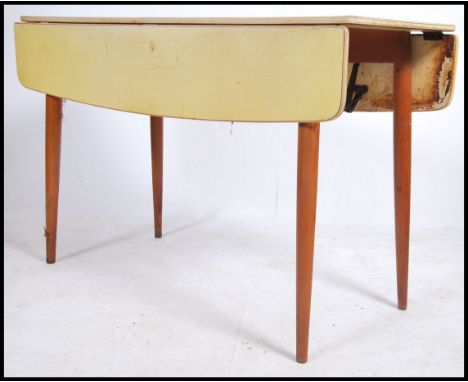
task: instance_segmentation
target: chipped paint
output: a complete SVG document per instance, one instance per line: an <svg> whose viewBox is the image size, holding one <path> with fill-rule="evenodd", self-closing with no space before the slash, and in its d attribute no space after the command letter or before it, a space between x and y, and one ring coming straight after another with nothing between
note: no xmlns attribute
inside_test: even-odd
<svg viewBox="0 0 468 382"><path fill-rule="evenodd" d="M412 40L413 89L412 111L419 111L440 110L449 104L453 91L453 77L455 72L456 46L455 35L445 35L443 40L424 40L422 35L413 35ZM368 86L368 91L357 105L354 111L393 111L393 65L389 63L361 63L356 81L356 84Z"/></svg>
<svg viewBox="0 0 468 382"><path fill-rule="evenodd" d="M437 103L443 102L448 93L450 89L451 77L453 64L452 66L452 59L448 57L445 57L441 65L438 78L438 98Z"/></svg>

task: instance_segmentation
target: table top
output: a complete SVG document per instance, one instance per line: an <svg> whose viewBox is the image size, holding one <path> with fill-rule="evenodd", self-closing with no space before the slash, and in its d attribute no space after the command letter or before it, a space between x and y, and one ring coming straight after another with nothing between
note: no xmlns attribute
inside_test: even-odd
<svg viewBox="0 0 468 382"><path fill-rule="evenodd" d="M358 111L393 111L393 66L389 61L377 62L366 60L351 61L348 55L350 35L361 33L360 29L367 28L364 34L384 35L393 31L453 31L453 26L353 17L291 18L222 18L199 19L189 18L136 18L24 17L14 26L18 77L25 87L58 97L122 111L169 117L231 121L278 122L324 121L339 117L354 91L346 89L353 73L353 82L368 89L354 109ZM452 98L456 68L457 37L453 34L436 34L434 39L417 33L411 35L412 65L412 111L438 110L447 106ZM368 49L375 49L374 43L364 46Z"/></svg>
<svg viewBox="0 0 468 382"><path fill-rule="evenodd" d="M254 17L248 18L155 18L149 17L139 18L87 17L59 17L37 16L22 16L20 21L35 23L61 23L84 24L165 24L188 25L342 25L351 28L360 28L394 30L419 31L442 31L451 32L455 30L455 25L414 22L410 21L401 21L367 17L351 16L315 17L261 18Z"/></svg>

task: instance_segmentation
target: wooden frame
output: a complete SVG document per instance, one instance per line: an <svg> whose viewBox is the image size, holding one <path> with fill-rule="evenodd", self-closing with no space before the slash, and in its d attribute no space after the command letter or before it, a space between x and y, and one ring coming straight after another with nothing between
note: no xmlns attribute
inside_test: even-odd
<svg viewBox="0 0 468 382"><path fill-rule="evenodd" d="M457 35L443 35L438 39L427 39L421 34L411 34L412 85L412 111L432 111L444 109L449 105L453 96L456 70L456 62L458 46ZM359 62L356 84L367 86L367 91L358 102L353 111L361 112L394 111L393 84L393 67L391 63L375 63ZM351 75L353 63L348 66L348 75Z"/></svg>
<svg viewBox="0 0 468 382"><path fill-rule="evenodd" d="M411 50L410 33L400 32L352 30L350 37L350 61L357 62L388 62L394 65L394 151L395 217L398 309L406 309L407 305L409 241L411 164L411 119L412 83ZM296 268L297 277L296 290L296 358L299 363L307 362L313 266L314 239L317 191L319 138L319 124L299 124L298 161L297 211Z"/></svg>

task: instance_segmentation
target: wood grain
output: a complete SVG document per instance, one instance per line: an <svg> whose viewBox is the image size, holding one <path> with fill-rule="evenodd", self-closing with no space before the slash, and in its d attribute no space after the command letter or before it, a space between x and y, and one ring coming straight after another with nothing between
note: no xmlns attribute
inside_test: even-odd
<svg viewBox="0 0 468 382"><path fill-rule="evenodd" d="M152 174L153 194L154 222L154 233L156 238L162 237L162 211L163 189L163 117L150 116L151 142Z"/></svg>
<svg viewBox="0 0 468 382"><path fill-rule="evenodd" d="M307 363L308 353L310 310L311 303L312 281L316 211L318 166L320 123L300 123L298 131L297 195L296 255L296 358L299 363Z"/></svg>
<svg viewBox="0 0 468 382"><path fill-rule="evenodd" d="M60 170L61 138L62 112L62 99L48 95L46 95L46 126L45 149L45 165L46 187L46 225L45 229L46 245L46 259L49 264L55 263L56 259L56 246L57 230L58 208Z"/></svg>
<svg viewBox="0 0 468 382"><path fill-rule="evenodd" d="M349 62L356 63L393 63L400 54L402 41L401 40L401 32L380 30L358 29L350 29L349 48Z"/></svg>
<svg viewBox="0 0 468 382"><path fill-rule="evenodd" d="M395 215L396 248L398 303L398 308L404 310L407 306L408 282L409 244L410 219L411 162L411 109L412 87L411 47L409 34L401 35L402 47L401 53L394 65L394 101L395 105L394 116L394 181Z"/></svg>

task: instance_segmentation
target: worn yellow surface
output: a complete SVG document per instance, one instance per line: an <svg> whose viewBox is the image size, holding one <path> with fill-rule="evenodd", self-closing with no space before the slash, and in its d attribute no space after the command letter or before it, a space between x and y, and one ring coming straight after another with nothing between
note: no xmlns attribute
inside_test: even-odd
<svg viewBox="0 0 468 382"><path fill-rule="evenodd" d="M412 111L426 111L439 110L448 106L454 94L457 54L457 35L444 35L443 40L424 40L423 35L411 35L412 53ZM394 110L393 97L393 63L361 63L359 67L356 85L368 85L368 91L357 104L354 111L390 111ZM350 64L348 71L348 78L351 72L352 65Z"/></svg>
<svg viewBox="0 0 468 382"><path fill-rule="evenodd" d="M355 16L312 17L262 18L255 17L251 18L152 18L148 17L140 18L84 17L58 17L36 16L23 16L21 20L27 22L68 23L100 23L123 24L208 24L231 25L249 25L253 24L258 25L341 25L352 27L379 29L409 30L422 31L454 31L456 26L449 24L425 23L410 21L404 21Z"/></svg>
<svg viewBox="0 0 468 382"><path fill-rule="evenodd" d="M15 36L18 74L21 83L28 88L59 97L104 107L144 114L185 118L236 121L323 121L337 117L344 108L347 74L348 29L337 26L273 26L163 25L105 25L17 23L15 27Z"/></svg>

